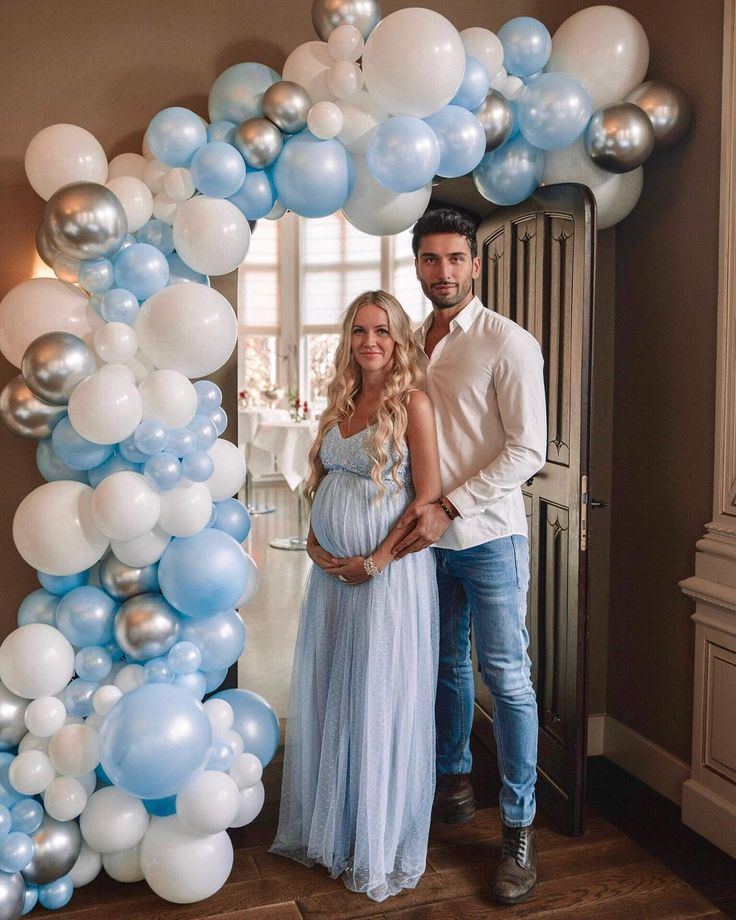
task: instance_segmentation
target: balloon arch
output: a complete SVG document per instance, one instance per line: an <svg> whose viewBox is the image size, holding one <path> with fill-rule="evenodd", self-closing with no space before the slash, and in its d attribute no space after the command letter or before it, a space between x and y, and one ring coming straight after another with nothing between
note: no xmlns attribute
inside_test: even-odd
<svg viewBox="0 0 736 920"><path fill-rule="evenodd" d="M631 211L642 189L642 165L653 150L675 142L687 128L691 109L682 91L657 81L642 83L648 67L648 40L637 20L616 6L594 6L572 15L552 37L541 22L527 17L512 19L495 34L481 26L458 32L446 18L425 8L403 9L382 19L375 0L314 0L313 19L319 38L293 50L280 74L259 63L238 63L219 76L209 93L209 124L187 108L167 108L151 118L142 151L107 159L98 141L82 127L56 123L33 137L24 158L28 180L47 204L37 236L37 250L57 276L23 281L0 302L0 351L22 372L0 393L0 417L19 435L37 440L37 465L46 482L23 499L12 523L17 551L37 571L41 587L21 602L17 627L0 646L0 920L19 917L38 903L58 908L103 868L116 880L145 880L162 898L183 903L207 898L226 881L234 856L226 828L247 825L263 806L262 770L278 745L278 720L266 701L245 690L226 690L207 700L244 649L245 629L236 611L257 589L257 567L241 546L251 526L246 509L235 498L246 473L240 451L220 436L227 425L218 387L205 378L227 362L237 340L232 306L210 286L208 276L229 273L245 260L252 221L279 218L287 209L309 218L342 211L355 227L372 234L394 234L407 228L426 210L434 177L471 176L482 195L501 206L523 201L541 183L573 181L589 185L597 198L599 227L611 226Z"/></svg>

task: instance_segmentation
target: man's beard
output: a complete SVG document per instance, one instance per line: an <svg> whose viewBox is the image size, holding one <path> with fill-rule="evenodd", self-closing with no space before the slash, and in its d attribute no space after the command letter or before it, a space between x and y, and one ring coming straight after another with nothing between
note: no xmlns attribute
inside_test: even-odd
<svg viewBox="0 0 736 920"><path fill-rule="evenodd" d="M446 309L453 308L463 301L471 290L472 286L472 279L468 279L465 283L458 285L455 290L444 294L440 294L424 282L420 282L424 294L437 309Z"/></svg>

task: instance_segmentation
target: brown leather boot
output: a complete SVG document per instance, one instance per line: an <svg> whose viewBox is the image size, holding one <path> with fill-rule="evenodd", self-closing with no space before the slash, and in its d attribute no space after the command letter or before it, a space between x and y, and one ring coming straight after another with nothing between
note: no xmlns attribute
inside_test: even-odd
<svg viewBox="0 0 736 920"><path fill-rule="evenodd" d="M448 774L437 776L436 787L433 810L433 818L448 824L463 823L472 819L475 811L475 804L474 793L469 774Z"/></svg>
<svg viewBox="0 0 736 920"><path fill-rule="evenodd" d="M531 892L536 882L537 870L537 854L534 830L531 825L526 827L510 827L503 825L501 862L494 878L492 889L492 896L498 902L505 904L516 904L525 899Z"/></svg>

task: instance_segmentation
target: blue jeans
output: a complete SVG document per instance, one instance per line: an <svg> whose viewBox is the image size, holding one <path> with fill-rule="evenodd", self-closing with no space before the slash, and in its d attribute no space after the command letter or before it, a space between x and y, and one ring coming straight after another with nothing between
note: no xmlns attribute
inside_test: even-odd
<svg viewBox="0 0 736 920"><path fill-rule="evenodd" d="M528 544L526 537L513 534L464 550L435 549L440 606L440 650L438 688L436 702L437 743L437 770L439 774L469 773L473 764L469 745L474 709L474 695L470 633L471 619L482 679L489 689L493 700L493 722L502 786L499 800L502 819L508 826L526 826L534 819L538 724L536 698L530 675L531 664L527 651L529 639L525 623L526 597L529 579Z"/></svg>

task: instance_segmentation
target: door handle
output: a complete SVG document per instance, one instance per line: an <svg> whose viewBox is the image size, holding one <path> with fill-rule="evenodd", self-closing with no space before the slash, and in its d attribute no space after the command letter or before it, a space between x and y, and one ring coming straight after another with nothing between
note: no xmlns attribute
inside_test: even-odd
<svg viewBox="0 0 736 920"><path fill-rule="evenodd" d="M604 500L589 499L588 503L591 508L608 508L608 502Z"/></svg>

